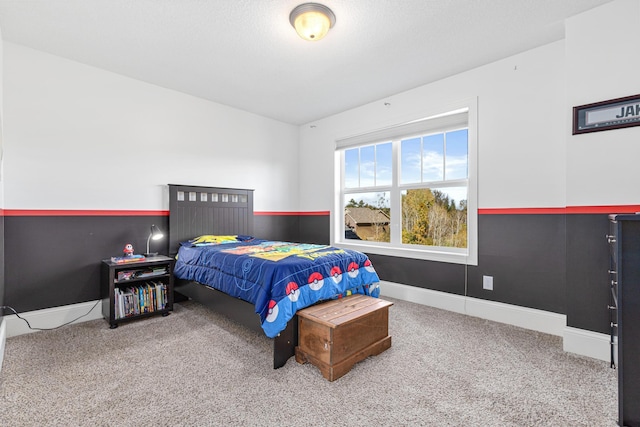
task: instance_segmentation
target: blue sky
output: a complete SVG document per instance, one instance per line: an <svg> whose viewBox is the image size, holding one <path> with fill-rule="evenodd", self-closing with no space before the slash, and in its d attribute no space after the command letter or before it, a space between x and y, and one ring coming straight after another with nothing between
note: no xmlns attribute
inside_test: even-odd
<svg viewBox="0 0 640 427"><path fill-rule="evenodd" d="M400 146L401 167L400 180L400 185L429 182L440 182L467 178L468 174L468 133L467 129L463 129L445 133L441 133L406 139L401 141ZM345 188L353 188L392 185L392 143L388 142L364 147L345 150ZM437 189L448 194L450 198L457 202L467 199L466 187L441 187ZM347 201L353 198L357 201L361 199L370 204L380 198L380 192L359 194L355 197L346 197Z"/></svg>

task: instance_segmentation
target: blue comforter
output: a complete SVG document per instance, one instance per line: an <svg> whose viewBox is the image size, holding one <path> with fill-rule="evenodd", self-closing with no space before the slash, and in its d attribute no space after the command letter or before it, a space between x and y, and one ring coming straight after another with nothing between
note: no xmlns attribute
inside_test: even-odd
<svg viewBox="0 0 640 427"><path fill-rule="evenodd" d="M286 327L287 322L295 315L296 311L322 300L334 299L354 293L379 297L379 278L367 256L360 252L323 245L307 244L250 239L243 241L228 241L200 246L184 241L180 247L174 273L177 278L199 282L254 304L256 312L260 317L263 330L268 337L273 338Z"/></svg>

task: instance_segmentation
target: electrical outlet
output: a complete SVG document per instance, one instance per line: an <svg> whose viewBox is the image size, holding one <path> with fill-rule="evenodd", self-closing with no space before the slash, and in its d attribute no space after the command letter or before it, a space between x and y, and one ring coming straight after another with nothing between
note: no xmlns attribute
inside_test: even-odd
<svg viewBox="0 0 640 427"><path fill-rule="evenodd" d="M493 276L483 276L483 289L488 290L493 290Z"/></svg>

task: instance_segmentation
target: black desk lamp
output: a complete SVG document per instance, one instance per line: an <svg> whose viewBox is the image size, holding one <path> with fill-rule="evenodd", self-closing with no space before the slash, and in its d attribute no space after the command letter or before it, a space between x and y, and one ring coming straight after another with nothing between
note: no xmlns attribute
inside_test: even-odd
<svg viewBox="0 0 640 427"><path fill-rule="evenodd" d="M163 238L164 236L163 232L156 226L155 225L151 225L151 232L147 240L147 243L145 257L150 257L158 255L158 253L157 252L151 253L150 250L150 241L153 240L158 240Z"/></svg>

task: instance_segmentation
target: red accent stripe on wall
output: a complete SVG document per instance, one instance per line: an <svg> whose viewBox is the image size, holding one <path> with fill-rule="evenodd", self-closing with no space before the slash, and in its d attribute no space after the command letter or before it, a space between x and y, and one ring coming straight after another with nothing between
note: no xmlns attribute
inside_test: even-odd
<svg viewBox="0 0 640 427"><path fill-rule="evenodd" d="M640 211L640 205L613 205L609 206L601 206L579 207L566 207L566 214L585 214L583 213L592 214L634 214Z"/></svg>
<svg viewBox="0 0 640 427"><path fill-rule="evenodd" d="M319 211L297 212L283 212L263 211L258 212L254 212L254 215L263 216L326 216L330 215L330 211Z"/></svg>
<svg viewBox="0 0 640 427"><path fill-rule="evenodd" d="M1 211L3 216L169 216L169 211L167 210L144 211L140 210L23 210L5 209Z"/></svg>
<svg viewBox="0 0 640 427"><path fill-rule="evenodd" d="M484 215L495 214L511 215L520 214L565 214L565 208L482 208L478 210L478 214Z"/></svg>
<svg viewBox="0 0 640 427"><path fill-rule="evenodd" d="M529 214L624 214L640 212L640 205L612 205L608 206L573 206L553 208L486 208L478 209L478 213L482 215L490 215L501 214L506 215Z"/></svg>
<svg viewBox="0 0 640 427"><path fill-rule="evenodd" d="M484 208L478 209L478 214L483 215L556 214L634 214L640 212L640 205L604 205L602 206L576 206L549 208ZM141 210L30 210L8 209L0 209L0 216L169 216L169 210L155 210L151 211ZM272 211L258 211L253 214L259 216L329 216L331 211L286 212L282 211L278 212Z"/></svg>

